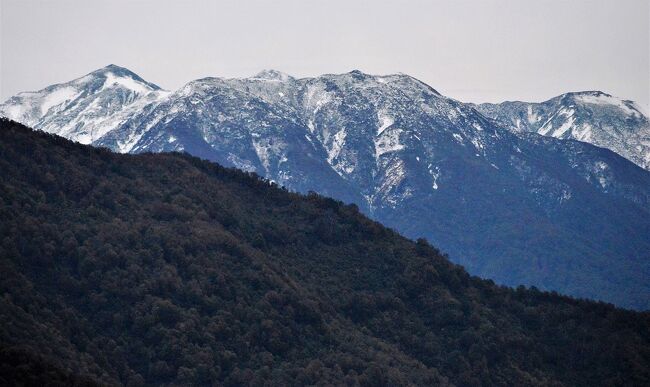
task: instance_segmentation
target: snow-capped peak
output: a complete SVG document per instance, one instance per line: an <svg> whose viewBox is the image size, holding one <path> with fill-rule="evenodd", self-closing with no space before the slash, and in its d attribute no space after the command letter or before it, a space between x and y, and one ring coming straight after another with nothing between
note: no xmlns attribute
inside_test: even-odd
<svg viewBox="0 0 650 387"><path fill-rule="evenodd" d="M106 79L102 87L102 90L108 89L114 87L123 87L136 93L141 94L145 94L153 90L145 84L137 82L137 81L130 77L125 77L119 76L109 72L106 75Z"/></svg>
<svg viewBox="0 0 650 387"><path fill-rule="evenodd" d="M622 99L600 91L588 91L584 92L570 93L574 100L579 103L593 105L597 105L614 107L619 109L628 115L645 115L643 111L641 111L638 105L631 101Z"/></svg>
<svg viewBox="0 0 650 387"><path fill-rule="evenodd" d="M123 76L139 77L137 75L127 68L118 65L112 64L110 64L106 66L96 70L90 73L91 74L104 74L110 72Z"/></svg>
<svg viewBox="0 0 650 387"><path fill-rule="evenodd" d="M285 82L295 79L287 74L276 70L270 69L265 69L258 73L250 79L269 81L274 81Z"/></svg>
<svg viewBox="0 0 650 387"><path fill-rule="evenodd" d="M100 78L105 80L102 88L104 89L112 87L122 87L141 94L145 94L151 91L158 90L163 90L157 85L146 81L130 70L126 68L112 64L110 64L102 68L92 72L83 77L79 78L72 82L81 83L91 81L94 79Z"/></svg>
<svg viewBox="0 0 650 387"><path fill-rule="evenodd" d="M484 104L477 106L478 110L515 131L528 131L563 139L571 139L586 142L609 149L627 158L643 168L650 169L650 120L642 107L632 101L619 98L601 91L593 90L566 93L541 103L509 102L498 104Z"/></svg>
<svg viewBox="0 0 650 387"><path fill-rule="evenodd" d="M357 69L354 69L347 74L353 78L359 80L365 79L371 77L372 77L372 75L365 73Z"/></svg>
<svg viewBox="0 0 650 387"><path fill-rule="evenodd" d="M45 131L61 135L82 143L93 143L151 104L158 104L168 93L156 85L144 80L136 74L125 68L111 64L66 83L56 84L35 92L20 93L0 105L0 115L10 118Z"/></svg>

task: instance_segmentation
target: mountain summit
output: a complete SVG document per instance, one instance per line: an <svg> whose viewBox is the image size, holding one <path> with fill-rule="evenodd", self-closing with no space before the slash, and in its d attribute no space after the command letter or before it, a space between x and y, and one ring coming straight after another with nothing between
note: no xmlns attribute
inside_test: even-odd
<svg viewBox="0 0 650 387"><path fill-rule="evenodd" d="M614 153L585 142L537 134L537 130L515 129L482 108L446 97L424 83L404 74L377 76L356 71L297 79L270 70L258 76L240 79L208 78L192 81L173 93L152 89L144 95L113 81L105 91L87 91L43 115L33 127L117 151L134 153L181 151L225 165L256 173L298 192L313 191L358 205L363 212L412 238L425 237L473 273L510 285L526 284L642 309L650 308L650 239L650 173ZM595 115L610 116L611 126L622 120L641 123L648 118L620 107L597 103L607 95L572 94L539 108L527 105L520 112L528 125L538 125L551 135L571 116L582 126ZM0 107L5 115L15 107L28 107L26 100L11 100ZM98 90L107 82L101 77ZM112 103L102 103L104 96Z"/></svg>
<svg viewBox="0 0 650 387"><path fill-rule="evenodd" d="M289 75L284 73L276 70L268 69L260 72L251 78L258 79L278 81L288 81L294 78Z"/></svg>
<svg viewBox="0 0 650 387"><path fill-rule="evenodd" d="M100 69L97 70L87 75L97 77L103 77L110 84L116 82L126 87L130 86L133 90L141 90L145 93L152 90L163 90L157 85L146 81L129 69L114 64L110 64Z"/></svg>
<svg viewBox="0 0 650 387"><path fill-rule="evenodd" d="M541 103L513 102L506 102L499 104L483 104L475 106L479 111L513 130L534 132L547 136L564 139L573 139L586 142L615 151L643 168L650 170L650 122L640 106L631 101L618 98L600 91L584 91L564 94Z"/></svg>
<svg viewBox="0 0 650 387"><path fill-rule="evenodd" d="M20 93L0 105L0 115L48 132L57 134L85 144L92 144L123 125L139 112L158 103L167 93L155 84L146 81L128 69L112 64L69 82L53 85L39 91Z"/></svg>

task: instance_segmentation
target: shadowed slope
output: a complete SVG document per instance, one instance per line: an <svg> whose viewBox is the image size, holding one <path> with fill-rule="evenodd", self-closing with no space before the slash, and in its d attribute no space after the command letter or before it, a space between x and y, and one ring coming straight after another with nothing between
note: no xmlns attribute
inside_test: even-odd
<svg viewBox="0 0 650 387"><path fill-rule="evenodd" d="M304 196L287 192L254 176L180 154L121 155L76 144L4 120L0 121L0 266L0 346L28 348L61 369L96 378L106 383L141 384L293 384L342 383L368 385L447 384L544 385L647 384L650 380L649 314L624 311L605 304L575 300L534 290L504 288L468 275L423 241L413 242L361 215L355 207L315 195Z"/></svg>

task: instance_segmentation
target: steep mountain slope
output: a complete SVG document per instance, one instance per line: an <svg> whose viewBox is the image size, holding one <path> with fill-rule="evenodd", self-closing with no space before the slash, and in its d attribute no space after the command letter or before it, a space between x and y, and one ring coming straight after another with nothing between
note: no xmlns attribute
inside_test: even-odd
<svg viewBox="0 0 650 387"><path fill-rule="evenodd" d="M57 134L84 144L93 144L106 134L122 126L127 122L133 122L134 116L146 109L155 106L168 92L163 91L157 85L147 82L127 69L112 64L72 81L51 86L36 92L23 92L11 98L0 106L0 115L48 132ZM128 140L116 146L119 151L129 151Z"/></svg>
<svg viewBox="0 0 650 387"><path fill-rule="evenodd" d="M609 151L579 142L550 138L524 131L514 132L485 117L472 106L446 97L422 82L405 75L373 76L358 71L300 79L275 71L265 71L253 77L242 79L205 78L193 82L138 111L120 126L96 139L92 144L130 153L180 151L260 174L294 191L314 191L356 204L365 213L412 238L426 237L473 273L510 285L527 284L576 296L600 299L631 308L650 309L650 182L650 174Z"/></svg>
<svg viewBox="0 0 650 387"><path fill-rule="evenodd" d="M563 139L574 139L610 149L623 156L645 169L650 171L650 122L639 106L631 101L625 100L597 91L567 93L542 103L506 102L499 104L480 104L475 107L487 116L495 119L505 126L517 131L528 131Z"/></svg>
<svg viewBox="0 0 650 387"><path fill-rule="evenodd" d="M650 381L650 314L622 310L600 303L580 301L534 290L507 289L473 277L449 262L424 241L413 242L362 216L355 207L315 195L303 196L290 193L253 176L180 154L118 155L29 129L0 119L0 266L3 274L0 278L0 379L12 385L42 376L81 384L176 385L315 385L647 385Z"/></svg>

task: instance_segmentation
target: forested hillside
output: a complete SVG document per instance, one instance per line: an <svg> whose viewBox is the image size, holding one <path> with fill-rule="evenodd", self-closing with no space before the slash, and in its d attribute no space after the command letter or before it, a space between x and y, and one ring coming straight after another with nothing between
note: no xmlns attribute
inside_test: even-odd
<svg viewBox="0 0 650 387"><path fill-rule="evenodd" d="M587 143L586 124L598 144L637 160L645 152L634 144L650 143L650 137L644 135L648 120L632 103L581 93L533 108L526 105L472 105L444 96L428 85L406 74L374 75L357 71L298 79L277 71L264 71L250 78L203 78L192 81L174 92L164 91L124 67L110 65L68 82L52 85L37 92L21 93L0 104L0 114L39 130L120 153L183 152L230 167L255 173L303 195L311 191L358 206L362 213L412 239L424 237L472 274L509 286L525 285L569 295L605 301L626 308L650 311L650 172L612 152ZM572 125L583 135L554 138L527 131L549 134L552 126L562 133ZM512 128L512 122L531 121L528 128Z"/></svg>
<svg viewBox="0 0 650 387"><path fill-rule="evenodd" d="M289 192L256 176L181 154L118 155L106 150L76 144L57 136L33 131L12 121L0 119L0 383L144 385L295 385L318 384L369 385L650 385L650 314L622 310L607 304L584 301L521 287L513 290L470 276L424 240L411 241L360 214L356 207L313 194L305 196Z"/></svg>

